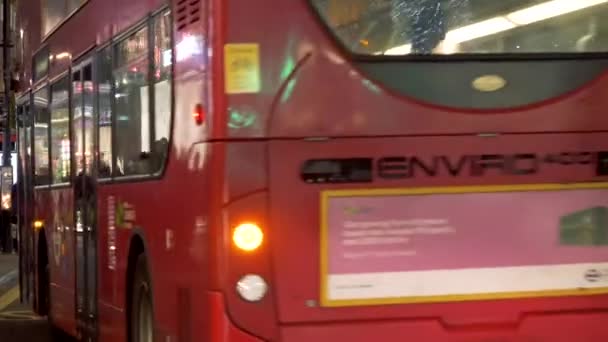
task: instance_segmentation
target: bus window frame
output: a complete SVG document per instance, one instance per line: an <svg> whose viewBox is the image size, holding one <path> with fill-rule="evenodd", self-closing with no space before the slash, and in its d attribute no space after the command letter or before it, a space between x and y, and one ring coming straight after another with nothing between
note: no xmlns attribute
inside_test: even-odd
<svg viewBox="0 0 608 342"><path fill-rule="evenodd" d="M21 96L17 98L15 102L16 110L16 114L15 121L17 129L17 134L15 150L17 154L17 159L18 167L21 168L21 158L25 158L27 155L27 151L25 155L21 155L20 151L21 151L20 141L21 134L26 134L23 132L19 132L19 130L24 130L31 127L32 120L26 116L31 115L25 110L28 105L31 110L31 91L27 90ZM24 167L18 172L19 175L19 172L23 173L27 171ZM31 149L31 142L27 142L30 147ZM32 162L30 159L30 164Z"/></svg>
<svg viewBox="0 0 608 342"><path fill-rule="evenodd" d="M112 77L114 81L114 73L117 67L116 61L117 47L122 43L144 29L148 30L146 35L148 51L147 56L148 61L147 80L146 84L148 87L149 98L151 96L150 81L150 69L149 65L150 61L150 56L151 42L149 41L150 37L151 23L151 16L147 16L146 18L140 21L113 39L110 45L111 53ZM115 90L115 85L114 83L112 89L113 93L111 98L112 104L112 149L113 147L112 156L112 173L111 178L113 182L121 181L122 180L128 182L132 180L136 181L146 179L150 177L150 174L122 175L124 176L117 175L117 133L116 135L117 128L116 111ZM149 121L152 120L152 109L148 100ZM151 131L150 126L147 130Z"/></svg>
<svg viewBox="0 0 608 342"><path fill-rule="evenodd" d="M73 180L72 161L70 159L70 176L68 182L53 183L53 176L54 178L52 163L52 121L51 106L53 99L52 87L67 77L69 81L68 96L68 122L69 128L70 150L70 155L72 155L72 126L72 112L71 104L72 98L71 67L56 76L48 82L49 92L49 99L48 103L49 117L49 168L51 175L50 188L55 189L70 188Z"/></svg>
<svg viewBox="0 0 608 342"><path fill-rule="evenodd" d="M154 49L156 42L154 36L155 20L166 12L170 13L171 40L170 44L172 57L171 72L170 80L171 84L169 130L168 145L166 154L160 169L150 173L133 175L120 176L116 174L117 149L116 130L115 99L114 101L115 87L114 76L112 71L111 103L112 115L111 145L112 149L112 173L111 177L100 178L96 177L98 184L138 183L142 182L157 181L164 178L171 155L171 148L173 141L173 132L175 116L175 57L174 16L172 8L165 4L128 28L112 37L105 44L99 45L94 54L94 71L98 70L100 60L99 56L106 48L110 48L112 69L116 68L115 47L119 44L144 28L148 29L148 71L147 84L149 88L149 98L150 122L155 121L156 112L154 86ZM99 120L95 120L96 137L95 142L95 164L99 163ZM96 115L99 115L99 94L98 79L95 79ZM154 139L154 126L149 124L150 139Z"/></svg>
<svg viewBox="0 0 608 342"><path fill-rule="evenodd" d="M349 48L340 38L323 17L321 13L315 7L311 0L305 0L307 9L317 23L324 35L335 49L349 61L357 63L417 62L466 62L495 61L499 62L520 61L534 61L545 60L549 61L570 60L581 60L608 59L608 49L604 52L548 52L532 53L528 52L520 53L490 53L456 54L415 54L393 55L380 54L378 55L358 53Z"/></svg>
<svg viewBox="0 0 608 342"><path fill-rule="evenodd" d="M31 70L31 79L33 84L38 88L48 77L50 72L51 62L50 58L51 54L48 44L44 44L36 51L35 51L31 59L32 63ZM40 59L43 58L46 64L45 70L42 74L38 74L36 67L38 62L42 60Z"/></svg>
<svg viewBox="0 0 608 342"><path fill-rule="evenodd" d="M148 57L149 67L147 81L150 94L149 98L150 122L149 128L150 138L155 139L154 121L156 114L154 83L154 49L156 45L155 32L155 25L158 18L168 12L170 17L171 74L169 80L171 85L170 96L170 102L168 147L160 169L147 174L119 176L114 173L116 169L116 127L115 104L114 96L115 92L114 76L112 72L111 94L112 126L111 135L112 157L112 173L111 177L101 178L95 177L98 184L132 183L137 182L156 181L164 178L168 163L171 158L176 103L175 102L175 30L174 23L175 17L171 6L165 5L154 11L128 28L110 38L106 43L90 47L76 58L72 60L68 69L49 79L50 63L50 50L46 39L66 21L90 1L86 1L83 5L54 28L43 40L43 44L36 52L32 58L32 81L34 85L28 95L31 107L33 111L33 98L36 93L46 88L48 93L48 108L50 121L50 105L52 101L51 86L66 76L70 78L69 101L70 146L73 146L73 131L72 127L73 113L72 106L73 90L71 86L73 67L90 59L93 71L95 115L94 124L95 136L94 140L95 164L99 164L99 92L97 72L99 67L100 55L108 47L111 51L111 60L112 68L115 68L115 46L145 27L148 31ZM51 181L47 184L36 185L34 176L34 190L45 190L70 187L75 175L71 172L70 181L55 184ZM47 56L47 71L35 80L34 61L42 54ZM47 137L49 165L49 171L52 176L51 153L51 125L49 120ZM32 150L31 160L32 173L35 174L35 168L36 152L34 146L35 135L32 130L31 142ZM71 151L71 168L74 168L73 151ZM31 125L33 130L35 121L32 116ZM99 170L94 170L96 176Z"/></svg>
<svg viewBox="0 0 608 342"><path fill-rule="evenodd" d="M28 89L16 100L16 106L21 107L22 109L26 106L29 106L29 110L26 114L22 112L20 117L16 117L16 122L18 126L20 121L22 123L21 127L25 129L28 128L33 129L33 117L30 117L32 108L33 92ZM30 165L33 165L33 148L32 141L29 141L28 144L31 149L30 156ZM21 146L17 145L16 151L19 152ZM33 180L33 178L33 167L31 176ZM31 135L29 140L32 140L33 135ZM24 172L28 170L23 170ZM23 116L27 115L27 117Z"/></svg>
<svg viewBox="0 0 608 342"><path fill-rule="evenodd" d="M73 77L75 72L82 72L87 65L91 66L93 88L96 89L97 81L96 67L98 52L93 45L87 49L71 62L71 65L69 69L70 87L70 109L69 119L70 131L70 158L71 162L70 171L71 169L70 187L75 180L77 172L76 171L76 167L77 165L75 156L73 123L74 117L72 104L73 94ZM96 119L98 110L97 103L98 92L94 89L92 93L93 97L94 108L93 115L93 121ZM96 144L95 142L97 134L95 131L96 127L96 123L94 122L94 129L93 152L96 153ZM84 86L83 88L82 99L84 105ZM93 165L96 165L97 160L94 156ZM82 83L85 81L81 80L79 81ZM84 111L83 113L83 121L84 119ZM96 173L96 170L91 171Z"/></svg>
<svg viewBox="0 0 608 342"><path fill-rule="evenodd" d="M171 60L172 62L170 68L171 72L169 80L170 84L170 104L168 142L166 154L160 169L156 171L152 174L152 177L161 178L163 177L169 161L170 157L171 148L173 140L173 132L175 116L175 65L176 60L175 56L176 52L175 45L174 12L172 8L168 6L164 6L151 14L150 22L152 44L150 50L151 60L152 62L150 66L152 70L151 75L151 87L153 90L153 94L151 97L153 112L152 117L154 121L156 117L156 98L154 79L154 49L156 45L155 29L156 19L162 17L168 12L170 27L170 34ZM154 125L151 129L151 138L154 139L155 132Z"/></svg>
<svg viewBox="0 0 608 342"><path fill-rule="evenodd" d="M50 190L51 182L47 184L36 184L36 157L37 153L35 146L35 116L33 114L31 124L32 132L31 136L32 156L32 167L33 187L34 191L43 190ZM50 82L48 78L43 82L41 83L35 88L31 91L31 110L34 111L34 102L35 94L42 90L46 88L47 89L48 97L47 110L49 110L50 100L51 96L50 91ZM48 156L49 160L49 176L51 171L50 158L50 121L47 130L47 143L49 146Z"/></svg>
<svg viewBox="0 0 608 342"><path fill-rule="evenodd" d="M114 63L113 54L113 38L110 41L99 46L94 52L92 57L94 80L95 97L94 101L95 105L94 124L94 130L95 134L94 143L95 160L94 162L97 167L100 163L100 127L99 123L100 113L100 101L101 97L99 91L99 81L100 79L99 74L101 55L107 53L106 48L110 54L110 63L112 68ZM110 90L109 94L111 115L110 119L111 123L110 138L110 143L112 155L111 159L111 173L109 177L99 177L98 169L94 170L97 182L97 183L102 184L111 183L113 180L113 175L115 164L115 115L114 100L113 100L115 92L115 81L113 71L110 74Z"/></svg>

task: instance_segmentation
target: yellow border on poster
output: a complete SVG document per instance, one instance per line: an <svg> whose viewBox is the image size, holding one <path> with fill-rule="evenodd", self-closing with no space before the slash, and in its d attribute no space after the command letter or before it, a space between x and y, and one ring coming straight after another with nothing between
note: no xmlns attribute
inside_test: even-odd
<svg viewBox="0 0 608 342"><path fill-rule="evenodd" d="M441 194L494 193L511 192L546 191L592 190L608 189L608 182L589 182L591 183L547 184L496 185L482 186L427 187L413 188L401 188L334 190L321 191L320 199L320 304L324 307L336 307L397 304L432 303L442 303L451 302L508 299L516 299L542 297L586 296L591 295L608 294L608 287L589 289L574 289L539 291L517 292L486 293L470 295L455 295L421 296L386 298L342 300L332 300L328 298L328 254L329 250L328 241L328 207L330 199L339 197L378 196L407 196Z"/></svg>

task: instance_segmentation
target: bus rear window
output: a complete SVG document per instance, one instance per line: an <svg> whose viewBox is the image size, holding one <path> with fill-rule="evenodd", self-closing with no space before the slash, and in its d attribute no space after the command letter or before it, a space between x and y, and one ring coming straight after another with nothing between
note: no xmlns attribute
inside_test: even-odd
<svg viewBox="0 0 608 342"><path fill-rule="evenodd" d="M322 18L345 47L355 54L366 55L459 54L577 53L608 51L608 0L375 0L310 0Z"/></svg>

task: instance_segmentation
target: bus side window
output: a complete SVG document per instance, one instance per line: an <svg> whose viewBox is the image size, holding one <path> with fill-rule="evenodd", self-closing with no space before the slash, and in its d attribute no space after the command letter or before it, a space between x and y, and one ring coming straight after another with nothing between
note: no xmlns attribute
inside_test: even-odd
<svg viewBox="0 0 608 342"><path fill-rule="evenodd" d="M97 130L98 128L98 161L97 165L98 171L98 177L101 179L107 179L112 176L113 164L112 137L112 99L113 95L112 86L112 47L107 47L99 53L98 58L97 70L98 76L98 104L99 112Z"/></svg>
<svg viewBox="0 0 608 342"><path fill-rule="evenodd" d="M34 147L33 151L34 155L34 169L35 185L46 185L50 184L50 178L49 147L49 131L50 117L48 108L49 100L48 87L44 87L35 93L33 106L34 116Z"/></svg>
<svg viewBox="0 0 608 342"><path fill-rule="evenodd" d="M115 125L114 130L116 167L115 174L120 176L143 175L151 174L150 155L151 150L150 121L149 53L148 30L147 26L140 29L115 45L114 56L113 78L115 87L114 104Z"/></svg>
<svg viewBox="0 0 608 342"><path fill-rule="evenodd" d="M71 166L70 151L69 112L69 91L70 83L69 76L65 76L51 86L51 103L50 107L51 123L51 151L52 179L54 184L62 183L66 183L70 181Z"/></svg>
<svg viewBox="0 0 608 342"><path fill-rule="evenodd" d="M168 151L171 126L172 100L172 72L171 11L166 11L155 17L153 25L154 31L154 73L153 77L154 87L154 131L152 149L152 161L151 172L160 172L164 166Z"/></svg>

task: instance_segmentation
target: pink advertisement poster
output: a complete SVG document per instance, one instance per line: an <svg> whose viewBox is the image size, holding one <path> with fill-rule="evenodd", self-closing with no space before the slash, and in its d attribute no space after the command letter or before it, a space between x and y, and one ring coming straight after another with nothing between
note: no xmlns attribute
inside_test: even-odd
<svg viewBox="0 0 608 342"><path fill-rule="evenodd" d="M451 193L408 194L407 189L400 194L391 194L357 192L327 193L324 200L322 270L323 274L324 304L329 305L357 305L389 302L402 303L566 295L608 293L608 189L563 190L532 188L528 191L516 191L482 192L478 187L475 192Z"/></svg>

